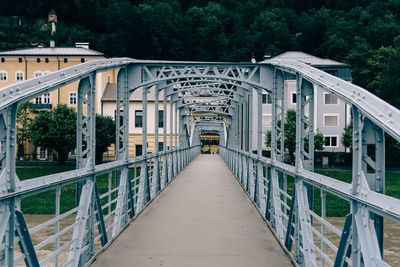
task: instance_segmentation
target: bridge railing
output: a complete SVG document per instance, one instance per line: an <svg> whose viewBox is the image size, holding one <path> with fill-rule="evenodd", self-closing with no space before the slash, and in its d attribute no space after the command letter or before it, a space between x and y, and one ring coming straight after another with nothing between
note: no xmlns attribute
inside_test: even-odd
<svg viewBox="0 0 400 267"><path fill-rule="evenodd" d="M199 145L188 148L170 150L166 153L149 154L131 159L127 161L118 161L97 165L94 170L82 173L79 169L31 179L19 182L19 190L13 193L1 195L0 200L6 202L13 197L23 210L26 203L31 202L37 203L37 208L43 209L42 204L47 205L47 210L52 210L51 214L31 215L26 221L20 209L16 210L15 256L14 263L18 265L36 266L50 264L54 266L75 266L84 264L121 232L137 214L169 184L176 176L200 151ZM86 184L93 183L92 191L86 199L79 198L79 193L76 204L74 200L77 196L76 189L86 180ZM79 201L86 201L90 207L85 214L80 213ZM8 243L4 242L1 248L3 260L5 256L4 252ZM76 227L80 225L80 233L76 233ZM81 243L79 251L75 251L78 243ZM127 177L122 174L125 170L129 171ZM88 190L85 185L81 190ZM8 215L3 213L2 219ZM127 181L122 178L129 177Z"/></svg>
<svg viewBox="0 0 400 267"><path fill-rule="evenodd" d="M362 239L362 232L354 232L352 228L352 217L351 213L341 220L326 217L326 206L339 203L338 208L351 211L350 205L355 203L366 208L367 213L360 216L370 216L370 211L396 223L400 223L400 200L381 193L366 191L359 195L355 195L351 193L352 184L348 183L310 171L303 170L299 171L294 166L280 162L272 163L271 159L246 152L225 147L220 147L220 153L233 173L237 177L238 181L258 208L261 214L269 223L270 227L282 246L291 252L297 262L302 265L341 266L352 265L350 237L356 235ZM299 204L295 199L302 195L306 195L311 202ZM389 266L386 262L375 257L376 266ZM303 189L299 184L303 184L314 189L310 191ZM313 195L317 196L320 192L320 199L314 198L309 194L314 191ZM310 255L314 257L314 263L309 259ZM368 225L361 225L358 227L368 227ZM378 254L380 249L376 248Z"/></svg>

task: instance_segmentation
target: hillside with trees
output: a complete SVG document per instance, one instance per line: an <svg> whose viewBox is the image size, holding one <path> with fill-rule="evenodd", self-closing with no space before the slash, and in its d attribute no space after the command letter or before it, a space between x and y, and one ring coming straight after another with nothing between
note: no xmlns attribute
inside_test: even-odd
<svg viewBox="0 0 400 267"><path fill-rule="evenodd" d="M53 7L58 16L57 31L54 37L57 46L72 46L77 41L89 41L93 49L104 52L109 57L125 56L141 59L197 60L222 61L249 61L253 55L260 61L266 53L273 56L289 50L298 50L325 58L329 58L351 64L353 72L354 83L366 88L400 109L400 79L397 73L400 63L400 0L381 1L363 0L346 1L342 0L307 0L303 1L285 0L216 0L212 2L203 0L124 0L81 0L67 1L45 0L2 0L0 4L0 49L9 49L40 44L48 45L50 38L50 28L47 22L47 14Z"/></svg>

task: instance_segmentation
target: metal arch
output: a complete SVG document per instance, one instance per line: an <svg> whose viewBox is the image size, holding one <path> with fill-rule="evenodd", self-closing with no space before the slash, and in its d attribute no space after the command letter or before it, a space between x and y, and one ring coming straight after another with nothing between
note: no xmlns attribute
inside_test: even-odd
<svg viewBox="0 0 400 267"><path fill-rule="evenodd" d="M376 96L364 89L320 70L303 63L297 61L285 60L282 59L278 60L274 59L261 62L259 63L262 64L269 65L281 69L286 72L293 73L298 73L304 79L323 88L346 102L351 104L356 107L372 121L386 132L400 142L400 111Z"/></svg>
<svg viewBox="0 0 400 267"><path fill-rule="evenodd" d="M191 79L200 77L204 79L212 79L220 81L235 81L245 83L255 87L262 87L262 83L260 83L260 67L256 64L222 63L210 63L188 62L170 62L166 61L162 62L141 61L141 65L130 68L131 77L138 77L142 78L134 81L135 86L131 90L145 86L150 86L159 82L177 79Z"/></svg>
<svg viewBox="0 0 400 267"><path fill-rule="evenodd" d="M166 185L185 165L185 154L189 152L192 159L199 151L193 144L199 145L199 140L186 141L185 136L191 127L193 137L199 136L202 130L223 130L229 138L221 148L221 153L246 190L262 212L266 211L261 203L266 200L262 194L267 181L271 189L274 205L273 222L280 238L286 229L279 217L283 218L282 188L279 179L268 179L263 176L263 168L272 168L281 173L296 177L294 209L297 240L295 246L298 262L303 265L315 264L315 254L319 251L313 239L314 231L310 218L313 213L304 183L352 202L352 259L344 258L342 262L353 261L352 266L371 265L385 266L382 257L382 216L400 223L400 200L384 195L384 130L399 140L399 111L361 89L301 63L284 61L271 61L250 65L248 74L236 67L227 68L228 63L210 63L137 61L129 59L99 61L74 67L64 76L60 72L0 89L0 131L2 172L0 176L0 211L3 215L0 221L0 242L8 242L6 254L7 265L12 265L16 203L22 198L67 185L86 181L81 198L71 246L69 263L75 266L87 260L81 252L83 238L87 234L89 253L86 257L92 257L93 223L90 218L94 207L95 176L112 170L117 172L119 180L115 219L112 228L114 237L126 224L129 204L130 180L128 168L130 164L141 164L143 173L148 175L147 168L152 168L154 160L164 156L171 163L166 169L172 174L161 184ZM20 182L15 174L15 120L18 103L80 79L83 90L79 97L81 102L85 97L93 105L93 85L95 72L121 67L118 80L117 115L117 161L97 166L93 164L94 123L89 120L78 123L77 132L86 134L90 150L81 149L78 156L78 170ZM192 109L190 118L185 110L189 108L178 106L179 94L168 95L171 108L171 135L170 150L129 160L128 144L129 95L138 84L145 85L143 92L144 106L149 85L172 88L171 84L185 83L185 90L190 90L191 83L202 83L228 83L240 87L240 101L232 101L231 116L220 118L215 111L203 110L202 105L195 105L196 115ZM353 105L354 121L353 184L342 182L312 172L312 166L306 163L312 159L312 155L307 154L304 139L311 136L312 120L306 122L303 110L311 103L304 100L304 96L311 97L309 90L310 84L317 84ZM257 129L257 157L252 152L255 142L250 139L256 127L249 122L256 114L250 109L256 96L259 111L261 100L260 92L267 89L276 93L273 97L275 123L284 112L281 90L285 71L297 74L298 101L296 167L288 165L279 160L279 149L276 145L284 130L280 129L273 134L275 146L273 160L262 159L260 145L260 128ZM157 189L148 193L150 178L157 186L158 180L153 171L152 177L141 176L137 207L141 208L156 194ZM366 148L371 145L375 146L374 154L370 155ZM89 107L87 115L93 119L93 110ZM144 126L142 137L145 144L146 131ZM194 115L203 117L196 122ZM257 122L259 127L261 119L258 115ZM307 130L302 129L305 123Z"/></svg>

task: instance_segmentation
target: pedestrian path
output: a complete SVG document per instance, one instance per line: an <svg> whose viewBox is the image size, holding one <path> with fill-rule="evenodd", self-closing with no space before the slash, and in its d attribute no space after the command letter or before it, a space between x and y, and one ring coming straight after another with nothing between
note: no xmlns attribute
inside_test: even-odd
<svg viewBox="0 0 400 267"><path fill-rule="evenodd" d="M238 183L233 175L219 155L200 155L175 178L175 179L130 225L108 249L98 256L92 266L135 266L144 267L149 266L188 267L205 266L203 267L236 266L293 266L289 259L271 233L258 212Z"/></svg>

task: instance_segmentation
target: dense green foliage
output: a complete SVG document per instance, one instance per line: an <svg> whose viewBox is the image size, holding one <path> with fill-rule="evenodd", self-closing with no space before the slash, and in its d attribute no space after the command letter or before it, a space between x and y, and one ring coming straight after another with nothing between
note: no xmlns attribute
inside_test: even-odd
<svg viewBox="0 0 400 267"><path fill-rule="evenodd" d="M76 147L76 113L74 109L67 106L59 104L51 111L40 112L34 119L29 127L30 135L32 142L35 146L39 146L45 149L54 150L58 152L58 160L63 163L67 158L69 153Z"/></svg>
<svg viewBox="0 0 400 267"><path fill-rule="evenodd" d="M30 113L31 102L27 102L22 104L18 107L17 116L17 147L18 145L17 154L18 158L24 157L25 155L25 147L30 140L30 133L29 129L31 122L32 124L32 119Z"/></svg>
<svg viewBox="0 0 400 267"><path fill-rule="evenodd" d="M365 0L346 1L342 0L303 1L283 0L217 0L213 2L205 0L106 0L81 0L67 1L45 0L2 0L0 4L0 32L0 50L39 44L49 45L51 26L47 22L47 13L54 8L58 15L57 32L53 38L58 46L72 46L77 41L89 41L92 48L103 52L109 56L127 56L135 58L148 59L208 60L219 61L249 61L253 54L260 61L265 53L273 56L288 50L299 50L321 57L325 57L352 64L354 83L368 89L395 106L400 107L399 79L397 73L400 63L400 39L394 39L400 35L400 1L396 0L381 1Z"/></svg>
<svg viewBox="0 0 400 267"><path fill-rule="evenodd" d="M105 116L97 114L96 115L96 164L98 164L102 163L103 155L103 153L107 151L107 149L111 144L115 143L116 137L116 127L115 122L113 118L109 116Z"/></svg>
<svg viewBox="0 0 400 267"><path fill-rule="evenodd" d="M76 119L77 115L74 109L64 105L59 105L53 110L39 113L32 121L29 114L29 106L21 105L18 114L17 119L21 125L18 129L18 143L26 142L26 140L32 140L33 145L42 147L46 149L57 151L59 161L63 162L67 159L68 153L75 149L76 145ZM115 125L113 118L96 114L96 164L102 163L102 156L109 146L114 143L116 138ZM25 128L22 126L27 125Z"/></svg>
<svg viewBox="0 0 400 267"><path fill-rule="evenodd" d="M285 119L284 130L284 136L285 140L284 145L285 149L289 156L290 163L294 163L295 158L296 142L296 113L293 109L289 109L286 113ZM314 151L322 151L324 143L324 136L317 129L317 133L314 134ZM265 135L265 147L271 147L271 130L268 130ZM308 138L305 141L305 147L308 147ZM280 119L277 124L280 125ZM277 146L280 146L279 141Z"/></svg>

